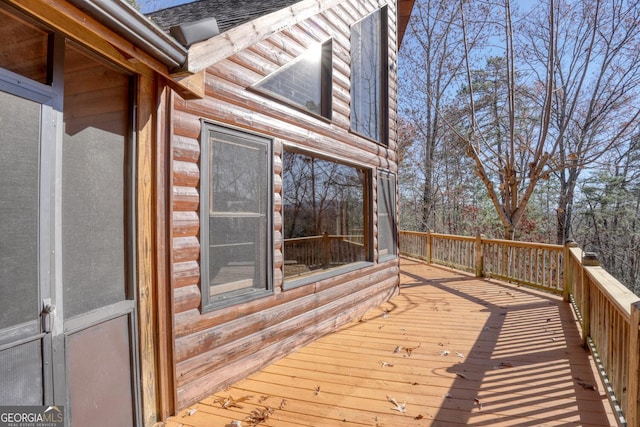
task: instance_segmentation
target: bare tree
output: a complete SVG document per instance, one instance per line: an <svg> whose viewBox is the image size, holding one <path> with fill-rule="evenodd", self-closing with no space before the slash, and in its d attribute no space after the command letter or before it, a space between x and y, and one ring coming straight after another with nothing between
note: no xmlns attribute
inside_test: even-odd
<svg viewBox="0 0 640 427"><path fill-rule="evenodd" d="M419 227L422 231L435 227L436 217L435 206L438 189L435 177L436 154L447 130L441 120L439 113L455 92L459 77L464 69L464 52L462 48L462 35L456 3L434 0L423 0L416 3L409 29L411 36L405 43L401 52L404 73L402 77L401 94L403 102L407 107L403 113L406 119L411 122L416 133L414 141L418 147L423 181L421 187L421 222ZM481 43L483 33L480 29L487 21L479 18L474 24L475 38L468 40L469 49ZM480 6L474 6L476 13L482 15L484 8Z"/></svg>
<svg viewBox="0 0 640 427"><path fill-rule="evenodd" d="M541 101L537 109L531 112L516 108L527 103L518 101L532 95L522 91L523 86L517 84L516 61L511 4L506 0L493 5L494 25L502 30L501 38L504 44L503 66L498 81L503 81L505 101L501 107L501 121L495 114L488 116L492 121L492 135L485 133L486 126L479 121L472 58L467 40L473 39L468 26L468 2L461 0L459 4L459 13L464 37L465 51L467 109L466 130L461 130L460 125L451 124L450 129L457 134L469 157L473 159L476 173L484 184L504 229L504 238L513 240L516 228L524 215L528 204L539 180L547 177L549 161L558 144L547 144L551 114L553 91L554 50L550 49L546 57L545 73L541 75L530 84L540 95ZM547 27L549 31L548 39L550 46L555 46L555 27L554 0L550 0Z"/></svg>
<svg viewBox="0 0 640 427"><path fill-rule="evenodd" d="M548 52L552 50L556 58L553 70L554 83L551 137L557 142L558 150L552 160L554 170L560 183L560 194L558 199L556 240L560 245L569 237L576 186L583 171L594 164L609 150L627 140L638 124L640 113L636 103L640 81L640 68L636 65L640 59L640 2L636 0L599 0L573 1L559 0L549 12L556 16L557 27L554 31L548 26L546 17L537 15L534 9L522 29L523 51L530 60L530 69L543 68ZM552 33L557 35L555 39L548 37Z"/></svg>

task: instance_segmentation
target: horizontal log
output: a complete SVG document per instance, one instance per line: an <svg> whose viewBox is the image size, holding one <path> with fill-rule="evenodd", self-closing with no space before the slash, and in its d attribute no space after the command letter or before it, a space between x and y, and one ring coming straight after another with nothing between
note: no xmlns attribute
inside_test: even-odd
<svg viewBox="0 0 640 427"><path fill-rule="evenodd" d="M191 114L181 112L179 108L174 108L173 112L174 130L174 135L188 137L186 138L199 139L201 132L201 128L200 117L195 117ZM180 102L185 102L185 100L176 95L176 105Z"/></svg>
<svg viewBox="0 0 640 427"><path fill-rule="evenodd" d="M225 364L224 368L215 370L177 388L178 407L183 408L246 377L252 373L298 349L321 336L333 331L342 326L363 316L366 311L381 304L396 294L397 289L383 288L379 293L352 306L351 310L346 310L339 316L312 323L307 328L304 335L294 335L284 339L272 345L263 347L254 353L236 361Z"/></svg>
<svg viewBox="0 0 640 427"><path fill-rule="evenodd" d="M192 335L210 328L264 311L276 306L281 306L295 300L300 300L315 293L314 285L310 284L287 290L271 298L264 298L236 305L232 307L227 307L211 312L188 316L184 315L176 316L175 323L176 338ZM356 280L361 276L389 277L397 275L396 270L389 270L389 266L377 264L371 267L337 276L329 279L337 286ZM384 270L388 271L381 276L377 275Z"/></svg>
<svg viewBox="0 0 640 427"><path fill-rule="evenodd" d="M179 288L188 286L193 285L198 285L200 277L200 264L196 261L186 261L186 262L173 263L173 280L174 288Z"/></svg>
<svg viewBox="0 0 640 427"><path fill-rule="evenodd" d="M189 138L177 135L173 137L172 143L173 145L173 159L176 160L194 163L198 163L200 154L200 146L198 140L193 138Z"/></svg>
<svg viewBox="0 0 640 427"><path fill-rule="evenodd" d="M281 250L282 248L282 235L281 230L274 230L273 241L274 239L274 249L277 250Z"/></svg>
<svg viewBox="0 0 640 427"><path fill-rule="evenodd" d="M341 299L347 294L352 294L371 287L375 284L384 282L390 279L399 280L396 268L391 268L367 275L360 274L348 282L341 282L339 286L325 284L324 288L319 290L315 285L316 293L307 295L301 298L288 301L284 304L275 304L270 307L238 319L182 337L177 338L175 355L176 361L184 361L195 357L199 354L210 351L216 348L233 342L276 324L288 321L293 317L316 311ZM336 279L332 283L339 283Z"/></svg>
<svg viewBox="0 0 640 427"><path fill-rule="evenodd" d="M188 237L174 237L172 241L173 251L173 261L177 263L178 262L193 261L199 259L200 250L200 246L198 238L193 236Z"/></svg>
<svg viewBox="0 0 640 427"><path fill-rule="evenodd" d="M264 347L278 343L290 337L298 336L298 342L305 343L308 338L310 328L321 319L328 319L333 330L350 319L355 319L355 312L354 307L364 304L369 308L380 303L376 295L383 294L388 299L397 289L397 282L394 277L355 292L345 289L341 298L324 305L317 310L307 311L300 315L281 321L275 319L267 324L268 326L256 330L251 334L225 344L219 341L207 351L203 352L192 358L182 361L177 358L178 362L176 366L176 379L178 386L186 385L200 377L216 370L221 369L234 361L253 355ZM183 352L182 343L176 342L176 357Z"/></svg>
<svg viewBox="0 0 640 427"><path fill-rule="evenodd" d="M339 157L345 157L374 166L380 165L380 154L395 161L396 153L388 150L376 143L311 117L303 113L292 110L275 102L263 99L258 99L259 95L246 92L242 93L228 82L217 79L214 92L219 96L217 100L211 99L192 101L187 104L176 101L176 107L191 114L195 117L214 115L216 120L232 123L237 126L245 127L252 131L259 131L291 141ZM303 123L308 123L307 127L302 127Z"/></svg>
<svg viewBox="0 0 640 427"><path fill-rule="evenodd" d="M282 189L282 179L281 175L275 175L274 178L273 187L274 185L274 192L279 193L281 193Z"/></svg>
<svg viewBox="0 0 640 427"><path fill-rule="evenodd" d="M281 268L283 263L283 257L282 252L278 250L279 251L274 251L273 258L273 264L274 268Z"/></svg>
<svg viewBox="0 0 640 427"><path fill-rule="evenodd" d="M282 199L279 193L275 193L273 197L273 199L274 211L281 212L282 208Z"/></svg>
<svg viewBox="0 0 640 427"><path fill-rule="evenodd" d="M175 186L195 187L198 185L200 177L200 171L198 165L194 163L181 161L173 161L173 181Z"/></svg>
<svg viewBox="0 0 640 427"><path fill-rule="evenodd" d="M194 187L177 186L173 186L173 211L197 211L199 208L199 195L198 190Z"/></svg>
<svg viewBox="0 0 640 427"><path fill-rule="evenodd" d="M200 221L198 213L191 211L174 211L172 217L173 237L198 236L200 224Z"/></svg>
<svg viewBox="0 0 640 427"><path fill-rule="evenodd" d="M200 307L200 298L201 298L199 286L195 285L188 286L174 289L174 307L175 313L179 313Z"/></svg>

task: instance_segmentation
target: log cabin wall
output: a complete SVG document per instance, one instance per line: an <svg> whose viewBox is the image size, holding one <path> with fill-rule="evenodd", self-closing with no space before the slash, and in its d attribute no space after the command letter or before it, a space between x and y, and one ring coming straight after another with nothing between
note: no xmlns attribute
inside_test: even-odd
<svg viewBox="0 0 640 427"><path fill-rule="evenodd" d="M380 261L377 251L377 220L375 215L368 215L373 224L372 251L373 261L363 268L293 288L283 287L283 217L282 213L283 151L286 147L313 152L365 167L370 171L369 187L372 213L377 212L376 187L378 168L397 173L396 132L397 87L396 2L389 0L346 0L293 26L285 28L207 68L204 99L186 100L177 94L173 95L171 181L171 272L174 300L175 369L177 408L183 408L212 392L220 390L301 346L353 320L398 292L399 266L397 257ZM208 194L199 194L200 174L199 170L200 144L203 120L268 137L273 142L273 293L269 296L203 313L201 309L199 214L200 201ZM388 6L388 82L388 146L379 144L350 132L350 25L384 6ZM332 38L332 119L324 120L247 89L298 55L311 45L323 42Z"/></svg>

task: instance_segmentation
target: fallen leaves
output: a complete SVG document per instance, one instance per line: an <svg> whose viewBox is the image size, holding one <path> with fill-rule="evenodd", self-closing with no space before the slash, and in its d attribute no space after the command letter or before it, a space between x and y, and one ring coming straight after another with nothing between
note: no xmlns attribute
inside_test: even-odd
<svg viewBox="0 0 640 427"><path fill-rule="evenodd" d="M262 423L267 421L267 419L274 413L274 409L270 407L263 408L258 408L254 409L247 415L246 420L251 423L251 426L255 427Z"/></svg>
<svg viewBox="0 0 640 427"><path fill-rule="evenodd" d="M578 385L580 385L583 389L597 391L597 390L596 386L592 384L582 380L580 378L576 377L574 379Z"/></svg>
<svg viewBox="0 0 640 427"><path fill-rule="evenodd" d="M215 399L212 403L219 403L223 409L228 409L233 407L237 408L242 409L242 406L238 405L238 403L244 402L254 397L250 395L243 396L235 400L230 394L226 399Z"/></svg>
<svg viewBox="0 0 640 427"><path fill-rule="evenodd" d="M405 412L406 414L406 402L402 403L398 403L396 399L391 396L388 395L386 396L388 401L395 405L396 406L390 409L394 410L404 414Z"/></svg>
<svg viewBox="0 0 640 427"><path fill-rule="evenodd" d="M514 365L510 362L501 362L497 365L494 365L493 368L494 370L508 368L512 368Z"/></svg>

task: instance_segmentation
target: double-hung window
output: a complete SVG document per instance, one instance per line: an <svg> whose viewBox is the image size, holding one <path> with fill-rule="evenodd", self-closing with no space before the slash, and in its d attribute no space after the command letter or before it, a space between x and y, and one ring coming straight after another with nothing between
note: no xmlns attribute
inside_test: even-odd
<svg viewBox="0 0 640 427"><path fill-rule="evenodd" d="M382 8L354 24L351 28L351 113L350 122L352 131L382 144L387 145L387 100L388 96L387 63L388 48L387 37L387 8Z"/></svg>
<svg viewBox="0 0 640 427"><path fill-rule="evenodd" d="M271 144L269 139L239 131L205 123L203 127L201 162L201 258L202 309L206 310L247 300L266 295L271 287L272 234L271 230L272 192Z"/></svg>

